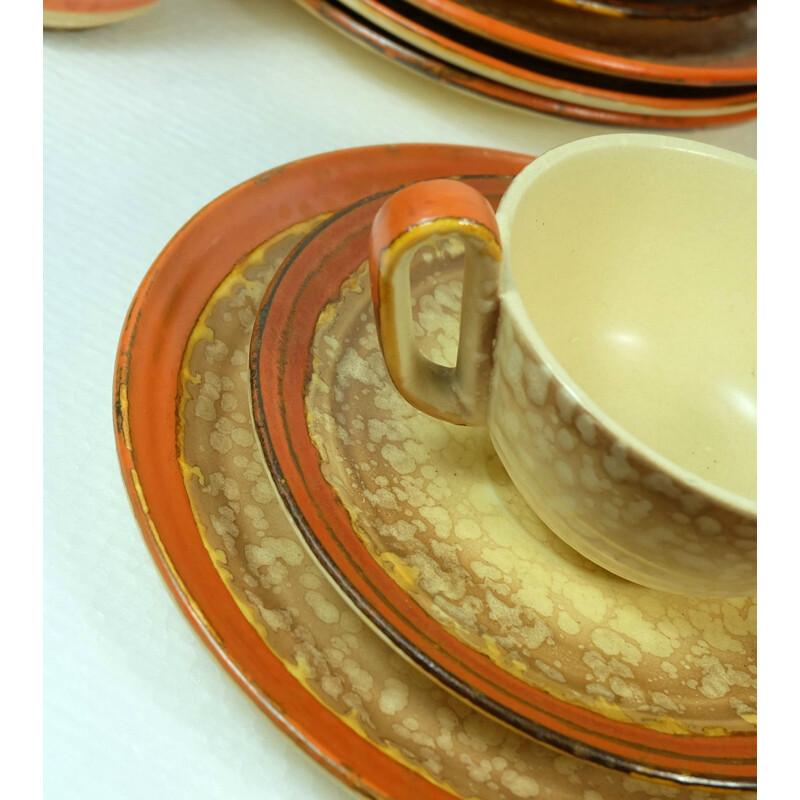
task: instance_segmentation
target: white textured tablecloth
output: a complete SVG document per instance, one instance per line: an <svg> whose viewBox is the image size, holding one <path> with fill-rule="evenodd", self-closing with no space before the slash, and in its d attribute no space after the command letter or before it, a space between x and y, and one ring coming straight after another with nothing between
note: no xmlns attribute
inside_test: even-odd
<svg viewBox="0 0 800 800"><path fill-rule="evenodd" d="M344 798L352 795L302 753L244 695L195 636L162 583L139 534L119 475L113 437L111 395L115 347L127 307L147 268L174 232L199 208L230 187L273 166L323 151L384 142L434 141L498 147L536 154L561 142L614 130L508 109L454 91L405 70L352 43L287 0L165 0L152 11L120 25L79 33L44 34L45 236L45 776L47 797L90 800L238 798ZM756 124L752 122L733 127L680 134L755 156Z"/></svg>

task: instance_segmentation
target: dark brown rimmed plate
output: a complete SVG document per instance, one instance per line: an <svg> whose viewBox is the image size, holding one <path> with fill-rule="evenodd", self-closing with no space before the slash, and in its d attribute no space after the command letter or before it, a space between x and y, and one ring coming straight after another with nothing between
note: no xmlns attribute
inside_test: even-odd
<svg viewBox="0 0 800 800"><path fill-rule="evenodd" d="M731 114L754 110L756 105L756 87L700 87L660 84L600 74L535 57L472 35L429 15L422 15L413 8L393 0L341 0L344 6L388 33L439 60L457 66L495 82L554 99L592 107L647 115L704 117L720 113Z"/></svg>
<svg viewBox="0 0 800 800"><path fill-rule="evenodd" d="M470 33L530 54L600 72L656 82L702 86L754 85L757 81L757 54L755 8L745 9L742 14L721 16L702 22L671 20L639 21L592 14L577 8L567 8L534 0L519 2L515 0L410 0L410 4ZM647 42L661 50L661 55L645 52Z"/></svg>
<svg viewBox="0 0 800 800"><path fill-rule="evenodd" d="M698 128L739 123L756 117L756 108L750 108L729 113L722 109L709 109L708 114L690 116L649 113L611 108L593 107L564 98L549 97L536 92L505 84L448 63L418 48L382 29L335 0L294 0L302 7L348 37L398 64L449 86L492 101L524 109L593 123L645 128L668 129Z"/></svg>

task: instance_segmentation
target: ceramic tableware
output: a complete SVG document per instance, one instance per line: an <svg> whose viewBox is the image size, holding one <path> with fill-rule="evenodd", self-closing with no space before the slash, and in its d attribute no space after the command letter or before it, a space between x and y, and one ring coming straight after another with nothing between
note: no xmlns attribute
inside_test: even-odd
<svg viewBox="0 0 800 800"><path fill-rule="evenodd" d="M160 0L43 0L44 28L55 30L79 30L102 26L130 19L154 6Z"/></svg>
<svg viewBox="0 0 800 800"><path fill-rule="evenodd" d="M711 19L707 28L702 24L698 42L694 43L695 54L686 54L681 40L692 39L697 22L681 23L675 20L656 21L647 37L648 21L605 18L601 31L597 27L597 15L587 14L581 9L560 8L555 3L545 12L538 1L522 3L510 0L409 0L412 5L474 35L544 58L601 72L656 82L705 86L748 85L757 83L756 22L754 7L737 17ZM647 38L663 51L659 54L642 52L641 41Z"/></svg>
<svg viewBox="0 0 800 800"><path fill-rule="evenodd" d="M663 594L616 577L583 558L548 530L520 496L493 451L485 429L453 425L421 413L403 399L391 382L378 344L366 261L370 228L384 196L372 196L330 218L292 254L276 276L262 305L250 351L256 426L277 491L315 557L356 608L404 654L452 692L510 726L557 748L625 771L704 786L752 787L755 779L755 602L751 597L714 600ZM411 287L416 327L426 354L448 364L457 344L463 252L454 247L420 257ZM468 179L495 204L505 190L508 179L486 175Z"/></svg>
<svg viewBox="0 0 800 800"><path fill-rule="evenodd" d="M592 106L556 93L551 96L532 91L532 87L522 88L497 81L447 62L393 35L387 29L379 27L335 0L295 0L307 11L358 43L406 68L422 74L448 86L482 98L519 108L590 122L623 126L666 129L691 128L733 124L750 119L756 115L754 107L729 113L723 108L710 109L701 115L653 113L621 109L605 102ZM738 98L743 102L751 102L752 87L745 87L745 96Z"/></svg>
<svg viewBox="0 0 800 800"><path fill-rule="evenodd" d="M618 134L578 140L545 153L516 178L495 216L485 199L461 184L441 182L411 187L391 197L375 219L371 259L378 328L389 371L400 392L419 409L457 424L486 425L503 464L527 501L550 528L585 556L618 575L663 591L719 597L753 594L756 583L755 160L707 145L648 135ZM446 247L467 249L467 268L458 365L447 369L421 356L415 346L408 296L409 267L418 256Z"/></svg>
<svg viewBox="0 0 800 800"><path fill-rule="evenodd" d="M683 87L677 90L672 87L605 76L548 62L474 37L462 42L465 34L433 17L421 22L417 15L407 16L392 5L374 0L343 0L345 6L400 39L437 58L494 81L559 100L624 112L650 115L706 117L721 112L732 114L756 110L756 90L749 91Z"/></svg>
<svg viewBox="0 0 800 800"><path fill-rule="evenodd" d="M531 31L553 42L580 47L605 55L614 55L645 62L671 63L685 66L717 62L754 46L756 13L754 1L747 7L684 17L679 13L659 14L651 3L652 14L625 13L634 9L610 8L595 4L590 8L556 0L526 0L525 4L510 0L457 0L457 4L482 15L489 20L510 23L523 31ZM398 7L411 7L417 15L429 16L428 0L386 0ZM492 27L481 28L481 34L489 38L495 33ZM679 7L672 5L673 12L679 12ZM551 57L559 52L551 49Z"/></svg>
<svg viewBox="0 0 800 800"><path fill-rule="evenodd" d="M538 797L568 800L645 800L663 792L678 800L743 796L660 787L552 751L497 725L446 693L397 654L357 618L304 551L269 482L250 417L245 357L259 302L273 274L291 249L342 205L404 181L451 174L469 164L478 172L516 173L528 157L467 148L405 146L334 153L283 166L232 189L189 221L161 254L138 290L120 340L115 379L116 436L125 485L148 547L184 614L222 665L269 717L332 774L363 796L421 800L479 797L490 800Z"/></svg>

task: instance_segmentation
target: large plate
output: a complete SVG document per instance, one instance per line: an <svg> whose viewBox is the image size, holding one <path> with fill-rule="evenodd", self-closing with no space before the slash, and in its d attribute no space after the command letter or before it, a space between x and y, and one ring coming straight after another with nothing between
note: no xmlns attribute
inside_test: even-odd
<svg viewBox="0 0 800 800"><path fill-rule="evenodd" d="M255 316L269 280L291 248L341 205L407 180L446 175L468 164L479 170L515 172L528 161L527 157L468 148L405 145L354 150L316 157L272 170L226 193L189 221L159 256L136 294L122 333L114 378L116 437L125 485L148 547L183 613L221 664L264 711L315 760L362 795L383 800L446 800L453 797L510 800L534 796L562 800L648 800L664 788L554 753L494 723L446 693L398 655L356 617L303 548L268 481L248 409L250 397L246 355ZM675 800L713 800L711 794L666 790Z"/></svg>

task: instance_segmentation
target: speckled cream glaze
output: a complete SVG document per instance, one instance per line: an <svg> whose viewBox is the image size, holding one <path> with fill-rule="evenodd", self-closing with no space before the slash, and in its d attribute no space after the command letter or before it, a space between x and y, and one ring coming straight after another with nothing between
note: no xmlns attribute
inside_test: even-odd
<svg viewBox="0 0 800 800"><path fill-rule="evenodd" d="M706 600L658 592L618 578L580 556L550 531L516 490L495 453L485 429L456 426L418 412L399 395L388 375L375 332L366 266L357 269L319 319L314 345L315 369L306 394L308 424L322 462L323 474L336 490L357 531L375 559L432 618L464 642L533 686L614 719L632 722L665 732L720 735L756 729L756 607L754 599ZM437 250L439 269L431 270L434 254L424 248L416 253L414 298L416 335L425 355L452 365L457 347L461 265L456 244Z"/></svg>
<svg viewBox="0 0 800 800"><path fill-rule="evenodd" d="M181 463L196 522L210 555L235 600L272 651L278 655L302 686L376 747L460 798L543 798L585 800L643 799L657 797L693 800L725 796L652 783L613 772L548 749L489 720L443 690L399 656L353 613L305 550L272 489L251 420L247 352L258 304L276 267L304 231L294 230L257 250L228 276L209 302L188 343L181 380L180 424Z"/></svg>
<svg viewBox="0 0 800 800"><path fill-rule="evenodd" d="M516 484L539 516L582 554L618 574L669 592L678 582L702 595L723 597L743 593L755 580L756 525L752 519L695 491L690 486L664 473L654 464L627 447L575 399L569 388L559 382L527 339L514 315L501 313L497 331L496 352L503 353L493 374L489 418L492 440L506 467L516 476Z"/></svg>

